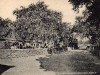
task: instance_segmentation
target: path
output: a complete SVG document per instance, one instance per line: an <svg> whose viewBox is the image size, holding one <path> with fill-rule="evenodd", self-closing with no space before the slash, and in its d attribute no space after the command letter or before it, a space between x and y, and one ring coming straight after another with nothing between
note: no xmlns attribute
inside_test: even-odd
<svg viewBox="0 0 100 75"><path fill-rule="evenodd" d="M45 57L43 55L41 56L34 56L26 57L16 58L8 59L4 59L0 60L0 64L11 65L16 66L13 68L11 68L3 73L2 75L49 75L47 74L55 75L55 73L50 71L46 72L45 73L44 69L40 69L40 63L37 61L35 60L38 59L40 57Z"/></svg>

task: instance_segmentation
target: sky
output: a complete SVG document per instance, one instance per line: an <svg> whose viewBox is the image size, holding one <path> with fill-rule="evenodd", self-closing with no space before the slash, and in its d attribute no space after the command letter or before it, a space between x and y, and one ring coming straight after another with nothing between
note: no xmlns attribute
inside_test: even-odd
<svg viewBox="0 0 100 75"><path fill-rule="evenodd" d="M12 20L12 21L16 20L16 17L17 16L13 15L13 11L17 8L21 8L19 7L22 6L28 7L28 5L32 4L30 3L35 3L39 1L44 1L45 3L46 4L47 4L49 9L56 10L60 12L62 12L63 16L63 20L62 18L63 22L71 22L71 24L74 24L75 20L76 15L77 16L81 16L82 14L82 10L83 12L84 8L80 9L80 13L77 14L77 13L72 10L72 5L67 1L69 0L0 0L0 17L4 18L4 19L8 18Z"/></svg>

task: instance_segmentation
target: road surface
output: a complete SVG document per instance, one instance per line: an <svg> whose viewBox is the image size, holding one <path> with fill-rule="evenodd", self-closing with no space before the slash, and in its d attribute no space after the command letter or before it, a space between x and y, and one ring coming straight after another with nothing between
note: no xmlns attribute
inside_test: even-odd
<svg viewBox="0 0 100 75"><path fill-rule="evenodd" d="M79 70L79 72L83 72L87 71L88 72L93 72L91 71L96 72L97 70L97 73L100 69L100 60L87 51L79 50L74 50L76 51L72 50L74 51L69 51L65 53L62 53L57 55L57 54L46 57L46 55L34 56L27 57L15 58L4 59L0 59L0 64L8 65L10 66L14 66L14 67L9 69L0 75L74 75L72 74L71 73L78 72ZM40 67L41 63L40 64L41 60L39 61L35 60L38 59L41 57L44 57L41 59L45 59L43 58L49 59L45 61L46 60L42 60L42 63L44 63L43 68ZM69 73L71 74L68 74L66 73L71 72ZM76 69L77 71L73 71ZM80 75L82 75L81 73ZM57 65L58 64L60 65ZM48 67L45 67L46 66ZM48 71L45 71L46 70ZM82 71L83 70L85 71ZM64 73L66 74L63 74Z"/></svg>

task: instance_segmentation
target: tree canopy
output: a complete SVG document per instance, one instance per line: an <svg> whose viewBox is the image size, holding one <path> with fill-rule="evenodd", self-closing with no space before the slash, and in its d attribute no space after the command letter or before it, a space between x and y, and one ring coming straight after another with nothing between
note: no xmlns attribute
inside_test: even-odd
<svg viewBox="0 0 100 75"><path fill-rule="evenodd" d="M12 21L8 19L4 19L0 17L0 39L5 39L10 33L11 29Z"/></svg>
<svg viewBox="0 0 100 75"><path fill-rule="evenodd" d="M77 19L78 23L76 24L79 25L75 27L79 29L80 27L82 29L81 32L86 34L86 36L91 36L91 40L94 40L91 42L94 42L95 40L96 44L100 45L100 0L69 0L69 2L73 5L73 9L76 11L78 11L78 9L84 5L85 5L86 9L83 13L84 16Z"/></svg>
<svg viewBox="0 0 100 75"><path fill-rule="evenodd" d="M61 35L64 35L65 33L66 37L69 37L70 32L67 31L69 31L68 27L68 23L63 23L62 20L62 16L61 12L53 11L55 10L48 9L48 6L43 2L38 2L35 4L30 4L27 8L23 7L20 8L22 9L17 9L12 13L15 14L17 16L17 20L14 22L15 28L16 26L16 31L20 36L23 40L27 40L40 39L45 40L49 39L49 40L51 39L56 40L57 38L61 38Z"/></svg>

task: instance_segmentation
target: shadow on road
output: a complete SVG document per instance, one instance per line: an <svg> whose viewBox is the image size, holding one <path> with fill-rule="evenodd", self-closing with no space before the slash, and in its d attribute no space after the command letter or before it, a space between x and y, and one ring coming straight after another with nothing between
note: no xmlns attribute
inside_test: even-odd
<svg viewBox="0 0 100 75"><path fill-rule="evenodd" d="M14 67L15 66L12 66L0 64L0 75L7 70Z"/></svg>

